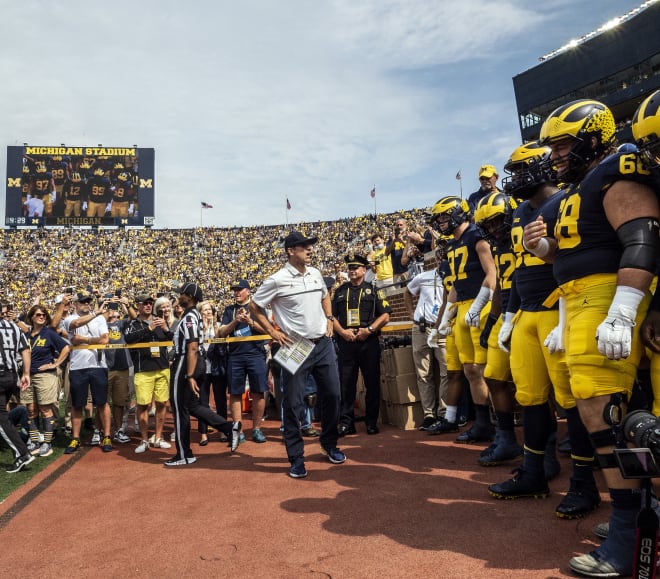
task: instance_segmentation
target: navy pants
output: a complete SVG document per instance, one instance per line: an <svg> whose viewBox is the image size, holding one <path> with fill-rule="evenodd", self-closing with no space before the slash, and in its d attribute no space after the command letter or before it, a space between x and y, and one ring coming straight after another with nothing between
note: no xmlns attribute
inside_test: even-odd
<svg viewBox="0 0 660 579"><path fill-rule="evenodd" d="M308 357L294 375L282 368L284 438L289 462L304 457L304 443L300 430L300 418L304 409L304 396L308 373L312 375L317 385L317 410L321 423L320 444L328 450L337 447L338 433L337 429L340 405L340 387L336 353L333 340L324 336L316 345Z"/></svg>

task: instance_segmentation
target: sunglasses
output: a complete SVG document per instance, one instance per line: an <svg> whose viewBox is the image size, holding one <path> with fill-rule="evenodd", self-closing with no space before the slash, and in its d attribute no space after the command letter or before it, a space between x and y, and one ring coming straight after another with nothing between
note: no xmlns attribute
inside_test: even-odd
<svg viewBox="0 0 660 579"><path fill-rule="evenodd" d="M44 313L40 313L41 312L37 313L35 313L34 312L33 317L46 317L46 314Z"/></svg>

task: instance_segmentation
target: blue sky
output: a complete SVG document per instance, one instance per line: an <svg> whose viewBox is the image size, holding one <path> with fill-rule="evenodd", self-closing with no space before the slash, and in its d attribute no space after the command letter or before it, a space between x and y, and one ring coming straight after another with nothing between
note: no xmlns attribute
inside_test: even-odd
<svg viewBox="0 0 660 579"><path fill-rule="evenodd" d="M430 206L442 195L460 193L456 173L461 169L464 196L478 188L477 173L480 164L490 163L501 169L511 151L521 143L511 77L538 64L538 57L640 5L642 0L600 0L596 2L549 0L543 2L472 0L244 0L240 2L224 0L114 0L110 2L0 0L2 19L0 23L0 104L1 175L6 176L6 145L76 145L140 146L156 148L156 227L199 227L201 200L215 207L202 212L205 227L284 223L286 196L292 204L288 222L334 219L371 212L375 208L369 193L375 183L378 212ZM4 190L0 210L4 212Z"/></svg>

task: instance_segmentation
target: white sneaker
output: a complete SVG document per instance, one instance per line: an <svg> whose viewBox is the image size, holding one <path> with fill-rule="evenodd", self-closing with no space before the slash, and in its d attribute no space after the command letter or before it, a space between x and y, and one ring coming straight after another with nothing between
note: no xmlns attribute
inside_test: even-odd
<svg viewBox="0 0 660 579"><path fill-rule="evenodd" d="M95 429L92 437L89 444L95 446L100 445L101 439L101 435L99 430Z"/></svg>
<svg viewBox="0 0 660 579"><path fill-rule="evenodd" d="M144 440L142 440L138 446L136 448L134 452L137 454L139 454L143 453L147 451L149 447L149 445L148 441Z"/></svg>
<svg viewBox="0 0 660 579"><path fill-rule="evenodd" d="M169 449L172 445L161 438L158 438L153 444L154 447L157 448Z"/></svg>
<svg viewBox="0 0 660 579"><path fill-rule="evenodd" d="M149 444L153 446L155 443L155 434L152 434L149 438L148 440Z"/></svg>
<svg viewBox="0 0 660 579"><path fill-rule="evenodd" d="M27 443L27 448L29 453L34 456L38 455L40 449L40 445L36 443L31 440L30 439Z"/></svg>
<svg viewBox="0 0 660 579"><path fill-rule="evenodd" d="M115 434L113 440L122 444L130 442L130 438L124 431L120 430L118 430Z"/></svg>
<svg viewBox="0 0 660 579"><path fill-rule="evenodd" d="M45 457L49 456L53 454L53 452L51 444L44 442L43 442L40 447L38 452L38 456L41 457Z"/></svg>

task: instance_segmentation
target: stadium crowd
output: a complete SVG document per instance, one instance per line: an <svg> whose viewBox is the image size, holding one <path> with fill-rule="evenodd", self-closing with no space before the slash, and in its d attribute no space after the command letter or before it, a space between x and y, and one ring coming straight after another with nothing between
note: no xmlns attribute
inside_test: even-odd
<svg viewBox="0 0 660 579"><path fill-rule="evenodd" d="M247 278L255 286L282 265L283 259L282 242L289 230L296 229L319 238L314 264L326 277L335 274L335 263L340 262L347 250L368 251L364 244L377 232L386 239L390 237L395 215L378 214L329 221L273 226L179 229L166 230L154 229L9 229L3 230L0 257L0 297L24 314L37 298L50 307L65 288L84 289L90 287L101 293L123 290L127 295L136 295L143 291L167 292L182 281L194 280L205 289L208 299L219 308L232 298L228 285L236 279ZM424 210L409 210L399 213L421 227L425 221Z"/></svg>

